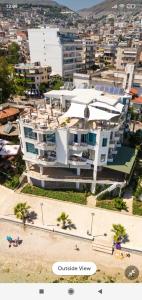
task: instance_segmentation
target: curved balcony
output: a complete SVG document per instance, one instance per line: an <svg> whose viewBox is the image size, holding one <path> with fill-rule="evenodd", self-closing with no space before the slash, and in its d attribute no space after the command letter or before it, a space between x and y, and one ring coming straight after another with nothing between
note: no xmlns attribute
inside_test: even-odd
<svg viewBox="0 0 142 300"><path fill-rule="evenodd" d="M73 143L69 145L69 149L71 150L80 151L84 151L88 149L88 144L86 143Z"/></svg>
<svg viewBox="0 0 142 300"><path fill-rule="evenodd" d="M56 150L56 144L51 142L46 143L44 142L37 142L36 145L37 148L43 150L52 150L50 151L55 150Z"/></svg>
<svg viewBox="0 0 142 300"><path fill-rule="evenodd" d="M87 161L87 159L85 158L74 155L71 155L69 159L69 164L76 166L82 166L86 165Z"/></svg>

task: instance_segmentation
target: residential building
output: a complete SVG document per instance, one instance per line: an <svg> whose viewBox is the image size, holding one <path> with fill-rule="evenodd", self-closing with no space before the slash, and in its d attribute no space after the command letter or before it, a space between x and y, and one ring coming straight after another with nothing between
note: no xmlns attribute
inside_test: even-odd
<svg viewBox="0 0 142 300"><path fill-rule="evenodd" d="M23 63L15 65L15 69L16 75L20 77L25 78L26 82L28 85L30 90L35 90L39 91L40 85L44 83L44 84L48 84L51 72L51 67L47 66L48 65L41 66L39 62L31 64L32 63L28 63L24 64Z"/></svg>
<svg viewBox="0 0 142 300"><path fill-rule="evenodd" d="M83 60L86 71L87 70L91 69L95 64L95 56L96 44L93 40L89 39L83 39L82 44L83 42Z"/></svg>
<svg viewBox="0 0 142 300"><path fill-rule="evenodd" d="M30 59L32 63L39 61L43 65L47 64L51 66L53 75L59 75L62 77L67 78L72 77L73 73L81 70L83 66L82 57L82 42L76 33L57 28L45 27L47 28L30 29L28 30L29 42L30 55Z"/></svg>
<svg viewBox="0 0 142 300"><path fill-rule="evenodd" d="M94 193L96 188L96 184L108 184L123 185L127 179L127 176L131 171L134 162L132 159L131 167L127 169L127 160L129 165L131 160L129 150L122 147L124 130L128 127L127 122L127 113L129 102L131 96L127 94L114 95L94 89L89 89L57 90L45 93L46 104L42 106L24 111L19 120L19 125L21 145L24 159L26 163L26 170L25 174L29 183L46 188L71 188L82 189L87 187ZM122 159L124 151L129 152L125 156L126 160ZM117 163L120 158L120 164Z"/></svg>
<svg viewBox="0 0 142 300"><path fill-rule="evenodd" d="M140 45L139 47L123 48L117 48L116 59L116 69L119 70L124 70L127 64L135 64L137 67L141 62L141 56L142 48Z"/></svg>

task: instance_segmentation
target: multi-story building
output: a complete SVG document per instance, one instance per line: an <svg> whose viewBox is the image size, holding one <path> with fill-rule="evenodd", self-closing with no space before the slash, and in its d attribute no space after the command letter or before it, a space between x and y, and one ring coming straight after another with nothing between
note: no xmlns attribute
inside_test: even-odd
<svg viewBox="0 0 142 300"><path fill-rule="evenodd" d="M116 59L116 69L119 70L124 70L127 64L135 64L137 66L139 65L141 61L141 56L142 48L140 45L139 47L123 48L117 48Z"/></svg>
<svg viewBox="0 0 142 300"><path fill-rule="evenodd" d="M38 63L30 64L31 63L23 64L23 63L15 65L15 69L16 75L20 77L25 78L26 82L28 85L30 90L35 90L39 91L40 85L44 83L47 84L48 84L51 72L51 67L47 66L48 65L41 66L40 63L36 62Z"/></svg>
<svg viewBox="0 0 142 300"><path fill-rule="evenodd" d="M115 60L115 56L116 50L115 46L111 45L107 45L104 47L104 51L103 58L105 63L112 65L114 65Z"/></svg>
<svg viewBox="0 0 142 300"><path fill-rule="evenodd" d="M83 42L83 60L85 68L86 69L88 70L92 68L95 64L95 54L96 44L93 40L89 39L83 39L82 44Z"/></svg>
<svg viewBox="0 0 142 300"><path fill-rule="evenodd" d="M77 34L69 31L61 30L59 28L55 28L45 27L47 28L31 29L28 30L29 41L30 57L32 63L39 61L43 65L47 64L51 66L54 75L59 75L65 78L71 77L73 73L81 70L83 66L82 57L82 42L79 38Z"/></svg>
<svg viewBox="0 0 142 300"><path fill-rule="evenodd" d="M21 145L24 159L26 163L26 175L29 183L46 188L74 188L81 189L85 186L89 186L92 192L95 192L96 183L107 184L119 182L124 183L127 166L123 153L127 156L126 150L121 147L123 140L123 134L126 126L128 105L130 97L129 95L113 95L89 88L91 89L80 89L52 91L46 93L45 96L46 101L45 106L27 110L21 116L19 120L19 125ZM118 172L114 171L116 167L115 161L119 161L119 152L121 148L121 159L123 160L118 167ZM115 167L110 170L114 161ZM128 155L128 161L130 164L130 155Z"/></svg>

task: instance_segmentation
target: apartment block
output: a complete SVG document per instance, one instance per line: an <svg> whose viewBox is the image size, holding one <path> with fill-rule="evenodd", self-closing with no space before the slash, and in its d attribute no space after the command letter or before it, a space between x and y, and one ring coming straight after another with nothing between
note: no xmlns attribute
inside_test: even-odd
<svg viewBox="0 0 142 300"><path fill-rule="evenodd" d="M81 89L50 91L45 94L45 105L30 109L26 109L19 119L19 125L21 145L24 159L26 163L26 170L25 174L29 183L46 188L60 188L83 189L87 187L93 192L95 192L97 182L98 184L123 184L127 177L126 162L123 161L124 171L121 165L114 169L113 162L115 166L115 160L119 160L120 151L122 159L125 151L122 145L124 132L127 127L127 112L130 99L130 95L126 94L118 95L114 95L90 88L91 89ZM129 154L127 159L130 160Z"/></svg>
<svg viewBox="0 0 142 300"><path fill-rule="evenodd" d="M93 40L89 39L83 39L82 44L83 42L83 60L85 68L85 69L89 70L90 69L95 65L95 56L96 44Z"/></svg>
<svg viewBox="0 0 142 300"><path fill-rule="evenodd" d="M29 42L30 55L30 59L32 63L39 61L43 65L47 64L51 66L53 75L59 75L64 78L72 77L73 73L82 70L83 66L82 57L82 42L76 33L57 28L45 27L47 28L31 29L28 30Z"/></svg>
<svg viewBox="0 0 142 300"><path fill-rule="evenodd" d="M30 90L35 90L39 91L40 85L43 83L48 84L51 72L51 67L47 66L48 65L41 66L39 62L31 64L32 63L23 64L23 63L15 65L15 69L16 75L22 78L25 78L26 82L28 85Z"/></svg>
<svg viewBox="0 0 142 300"><path fill-rule="evenodd" d="M116 59L116 69L119 70L124 70L127 64L135 64L137 67L141 62L141 56L142 48L140 45L139 47L123 48L117 48Z"/></svg>

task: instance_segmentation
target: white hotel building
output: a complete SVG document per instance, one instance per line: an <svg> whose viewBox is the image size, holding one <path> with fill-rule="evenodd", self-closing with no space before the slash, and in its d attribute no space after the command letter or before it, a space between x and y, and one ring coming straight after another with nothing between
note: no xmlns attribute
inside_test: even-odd
<svg viewBox="0 0 142 300"><path fill-rule="evenodd" d="M74 72L78 72L83 69L82 52L83 46L81 41L76 33L72 32L62 29L57 28L45 27L46 28L29 29L28 32L30 56L31 63L40 62L42 66L47 65L51 66L53 75L59 75L64 78L67 78L72 76Z"/></svg>
<svg viewBox="0 0 142 300"><path fill-rule="evenodd" d="M26 163L26 174L28 182L44 188L72 188L81 189L87 186L95 193L96 183L103 184L113 184L119 182L123 184L126 178L127 171L118 172L110 166L116 158L120 150L123 140L123 136L126 125L127 110L130 97L129 95L113 95L93 89L75 89L71 91L67 90L52 91L45 93L45 106L31 109L26 108L19 120L20 135L23 157ZM121 157L124 154L122 150Z"/></svg>

